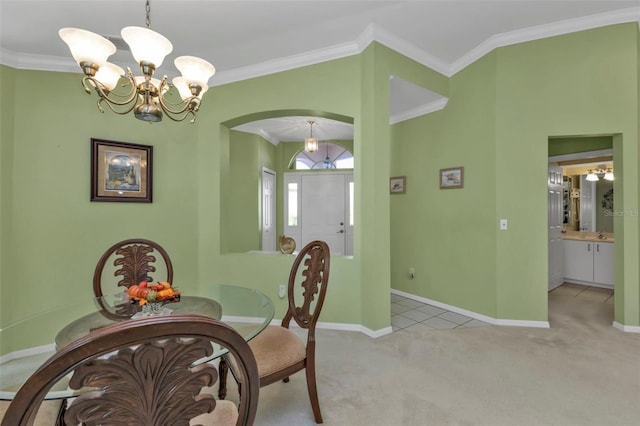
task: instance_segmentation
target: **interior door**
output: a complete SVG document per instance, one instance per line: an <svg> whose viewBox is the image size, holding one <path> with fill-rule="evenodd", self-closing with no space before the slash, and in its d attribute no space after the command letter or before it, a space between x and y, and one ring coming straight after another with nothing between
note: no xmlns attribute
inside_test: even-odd
<svg viewBox="0 0 640 426"><path fill-rule="evenodd" d="M564 206L563 205L563 181L562 168L550 165L548 172L548 289L551 290L559 286L563 283L564 275L564 251L562 235Z"/></svg>
<svg viewBox="0 0 640 426"><path fill-rule="evenodd" d="M275 172L264 167L262 174L262 251L276 251L276 229L275 225L276 211L276 181Z"/></svg>
<svg viewBox="0 0 640 426"><path fill-rule="evenodd" d="M301 176L301 242L299 248L303 247L309 242L315 240L323 240L328 244L332 255L340 256L345 254L345 235L346 231L345 202L345 174L314 173Z"/></svg>

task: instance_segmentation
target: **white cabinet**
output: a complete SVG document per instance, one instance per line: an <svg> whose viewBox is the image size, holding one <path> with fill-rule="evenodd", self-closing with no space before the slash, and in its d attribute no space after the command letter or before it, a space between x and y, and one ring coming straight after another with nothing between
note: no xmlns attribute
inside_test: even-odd
<svg viewBox="0 0 640 426"><path fill-rule="evenodd" d="M599 284L609 286L613 286L614 282L614 264L613 259L614 243L610 243L590 241L584 241L564 240L565 277L565 281L574 282Z"/></svg>
<svg viewBox="0 0 640 426"><path fill-rule="evenodd" d="M614 243L605 243L595 242L594 261L594 275L593 282L611 285L614 285Z"/></svg>

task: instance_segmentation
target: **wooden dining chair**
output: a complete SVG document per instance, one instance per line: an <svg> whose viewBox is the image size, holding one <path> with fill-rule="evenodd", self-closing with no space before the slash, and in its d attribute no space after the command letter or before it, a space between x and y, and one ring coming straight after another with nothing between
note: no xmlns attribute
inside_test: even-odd
<svg viewBox="0 0 640 426"><path fill-rule="evenodd" d="M96 297L100 297L105 293L103 287L103 275L107 267L114 266L113 276L122 278L117 282L117 287L125 287L124 290L143 281L153 282L162 281L173 283L173 267L169 256L165 249L157 243L147 239L136 238L119 241L106 250L96 265L93 278L93 289ZM156 271L156 264L159 268L162 264L162 270L167 275L157 276L150 275ZM162 259L155 257L154 252L158 253Z"/></svg>
<svg viewBox="0 0 640 426"><path fill-rule="evenodd" d="M288 282L288 308L280 326L269 326L248 343L256 359L261 387L280 381L288 382L289 376L305 369L308 393L316 423L323 423L317 391L315 365L315 349L316 345L315 330L325 297L330 269L330 253L328 245L322 241L313 241L306 245L297 255L291 269ZM227 368L230 369L242 392L244 392L244 384L236 372L235 361L230 357L226 357L219 363L220 377L219 398L223 399L226 395L226 384ZM292 319L302 328L307 330L306 344L288 327Z"/></svg>
<svg viewBox="0 0 640 426"><path fill-rule="evenodd" d="M219 321L208 317L195 315L168 315L124 321L100 328L67 345L44 363L21 387L10 404L2 421L2 426L30 426L46 394L58 380L72 373L69 383L71 389L89 388L70 403L64 415L66 425L93 424L156 426L185 426L191 424L214 425L252 425L255 419L259 392L259 381L255 359L246 341L234 329ZM238 407L234 402L216 400L212 395L202 392L202 388L214 385L218 376L216 368L209 363L197 363L213 354L214 344L226 348L235 361L243 384Z"/></svg>

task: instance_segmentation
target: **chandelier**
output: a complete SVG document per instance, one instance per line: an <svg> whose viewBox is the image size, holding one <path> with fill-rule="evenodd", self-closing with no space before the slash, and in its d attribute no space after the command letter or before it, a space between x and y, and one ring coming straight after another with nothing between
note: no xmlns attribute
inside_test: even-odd
<svg viewBox="0 0 640 426"><path fill-rule="evenodd" d="M73 57L84 73L82 83L85 91L90 95L92 87L98 96L97 106L100 111L104 112L102 105L106 104L116 114L127 114L132 111L137 119L152 122L162 121L163 114L175 121L182 121L188 117L192 118L191 123L195 122L203 94L208 90L208 82L215 72L214 66L201 58L190 56L181 56L175 59L174 64L183 76L174 78L170 84L166 75L160 80L153 78L153 74L173 48L171 42L160 34L150 29L150 4L146 0L146 28L129 26L121 29L121 36L128 45L134 58L140 67L143 76L135 76L128 66L126 75L122 68L107 61L108 57L116 52L116 46L105 37L88 31L76 28L63 28L59 30L59 35L68 46ZM124 83L119 85L121 78L127 79ZM177 88L177 94L170 88Z"/></svg>
<svg viewBox="0 0 640 426"><path fill-rule="evenodd" d="M315 123L315 121L311 120L307 122L310 126L310 135L309 137L305 139L305 151L312 153L317 151L318 149L318 142L317 138L313 137L313 126Z"/></svg>
<svg viewBox="0 0 640 426"><path fill-rule="evenodd" d="M613 172L611 168L607 168L603 165L597 167L597 169L593 170L592 169L588 170L588 173L586 177L586 181L598 181L600 178L604 178L605 180L612 181L614 180Z"/></svg>

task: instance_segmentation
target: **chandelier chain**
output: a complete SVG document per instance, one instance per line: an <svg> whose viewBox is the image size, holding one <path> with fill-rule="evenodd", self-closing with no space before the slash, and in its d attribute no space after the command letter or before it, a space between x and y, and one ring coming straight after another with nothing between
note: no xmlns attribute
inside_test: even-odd
<svg viewBox="0 0 640 426"><path fill-rule="evenodd" d="M145 5L146 13L146 19L145 24L146 22L146 26L149 30L151 28L150 23L150 4L149 0L146 0L146 7Z"/></svg>

